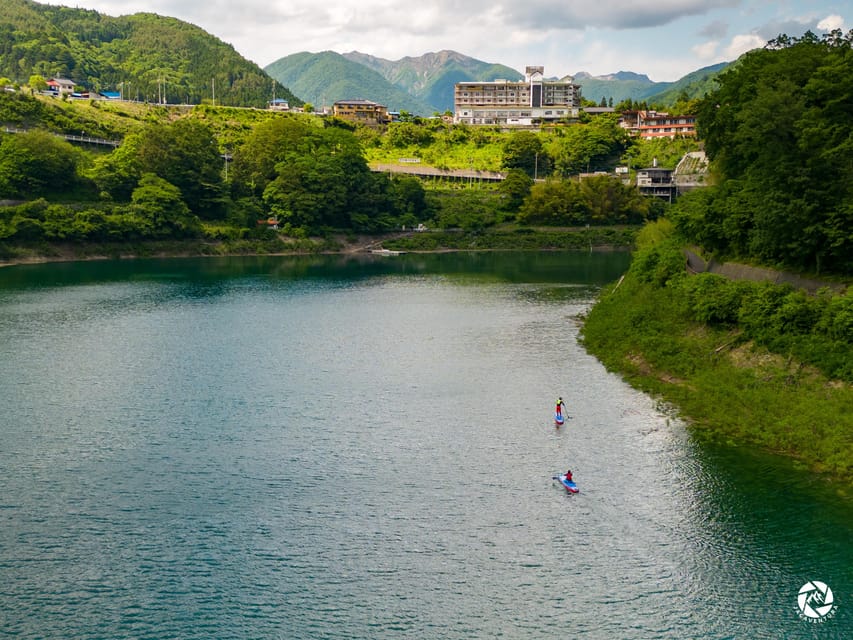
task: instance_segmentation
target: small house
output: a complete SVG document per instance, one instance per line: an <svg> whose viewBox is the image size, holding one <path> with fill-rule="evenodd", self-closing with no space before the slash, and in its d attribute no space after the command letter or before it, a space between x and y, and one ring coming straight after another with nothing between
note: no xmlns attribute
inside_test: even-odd
<svg viewBox="0 0 853 640"><path fill-rule="evenodd" d="M75 84L73 81L62 78L50 78L46 83L50 92L56 95L71 94L74 92Z"/></svg>

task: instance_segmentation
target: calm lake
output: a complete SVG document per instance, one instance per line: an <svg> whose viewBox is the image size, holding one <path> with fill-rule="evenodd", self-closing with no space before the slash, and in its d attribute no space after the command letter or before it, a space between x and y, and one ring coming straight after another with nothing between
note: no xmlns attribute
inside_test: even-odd
<svg viewBox="0 0 853 640"><path fill-rule="evenodd" d="M465 253L436 255L292 257L122 261L17 266L0 269L0 637L36 639L590 638L594 639L853 638L853 506L828 485L779 457L696 442L677 419L606 369L577 343L578 315L588 309L600 287L623 274L630 258L624 253ZM571 467L581 492L570 496L551 477ZM563 396L571 418L558 430L553 423L555 397Z"/></svg>

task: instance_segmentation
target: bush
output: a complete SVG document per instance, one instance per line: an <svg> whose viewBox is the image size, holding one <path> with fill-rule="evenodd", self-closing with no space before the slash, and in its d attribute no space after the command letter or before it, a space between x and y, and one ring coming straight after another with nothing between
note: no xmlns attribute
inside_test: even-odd
<svg viewBox="0 0 853 640"><path fill-rule="evenodd" d="M666 241L650 246L642 247L635 253L630 270L641 282L649 283L662 286L680 279L686 276L686 261L677 242L673 241Z"/></svg>
<svg viewBox="0 0 853 640"><path fill-rule="evenodd" d="M683 297L682 301L690 318L696 321L712 325L731 326L737 324L743 299L748 288L748 283L736 282L719 275L706 273L680 280L678 290Z"/></svg>

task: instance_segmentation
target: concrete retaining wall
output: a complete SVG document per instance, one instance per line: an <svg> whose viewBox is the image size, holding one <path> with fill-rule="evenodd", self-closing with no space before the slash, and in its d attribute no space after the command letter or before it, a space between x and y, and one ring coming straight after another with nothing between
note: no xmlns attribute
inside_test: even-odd
<svg viewBox="0 0 853 640"><path fill-rule="evenodd" d="M685 249L684 253L687 260L687 269L693 273L701 273L705 272L718 274L733 280L745 280L761 282L765 281L777 284L787 284L814 294L820 289L826 287L834 291L843 293L846 289L845 285L806 278L793 273L785 272L763 267L757 267L736 263L719 263L714 260L706 261L691 250Z"/></svg>

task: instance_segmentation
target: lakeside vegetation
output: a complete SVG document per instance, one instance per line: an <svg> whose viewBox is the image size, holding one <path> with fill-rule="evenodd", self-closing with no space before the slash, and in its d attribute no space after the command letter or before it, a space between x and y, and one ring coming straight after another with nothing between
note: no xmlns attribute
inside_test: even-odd
<svg viewBox="0 0 853 640"><path fill-rule="evenodd" d="M665 217L641 230L630 270L620 282L604 291L584 321L583 344L609 368L620 372L628 381L677 407L697 436L734 444L748 444L791 455L808 468L853 484L853 291L849 287L853 265L853 183L849 107L853 105L853 34L836 32L820 39L808 33L802 39L778 38L766 48L746 55L740 64L721 75L719 88L702 102L699 122L717 184L679 199ZM683 250L687 245L719 260L733 259L830 277L847 292L824 289L813 296L786 285L731 280L709 273L688 275Z"/></svg>
<svg viewBox="0 0 853 640"><path fill-rule="evenodd" d="M603 169L659 152L677 157L689 142L678 140L648 146L628 138L611 115L569 125L559 132L502 132L431 121L395 123L381 132L332 118L205 105L187 108L90 101L67 101L4 91L0 95L0 122L20 132L0 136L0 198L8 201L0 210L0 252L9 257L21 247L32 254L40 243L109 243L175 240L218 242L266 240L269 234L280 236L281 244L339 234L383 234L423 225L435 230L459 230L480 236L493 227L517 225L526 229L524 246L588 246L590 233L555 241L554 233L538 235L533 228L637 226L662 214L663 204L640 197L635 188L608 174L577 181L576 171L592 167ZM445 158L439 164L452 167L454 159L481 150L480 156L467 158L468 166L481 170L496 166L509 173L502 183L423 181L410 176L371 171L367 159L380 150L409 153L414 140L422 155ZM592 244L629 243L632 233L595 233ZM117 146L73 145L61 136L84 136L116 141ZM499 236L485 245L502 246ZM456 246L457 234L445 237Z"/></svg>
<svg viewBox="0 0 853 640"><path fill-rule="evenodd" d="M751 282L737 282L712 274L687 275L680 242L673 228L658 234L664 221L641 232L639 246L625 279L607 288L585 318L581 335L585 347L611 369L619 372L632 384L676 406L697 436L727 443L753 445L794 456L815 471L826 472L849 483L853 478L853 294L809 296L788 286Z"/></svg>

